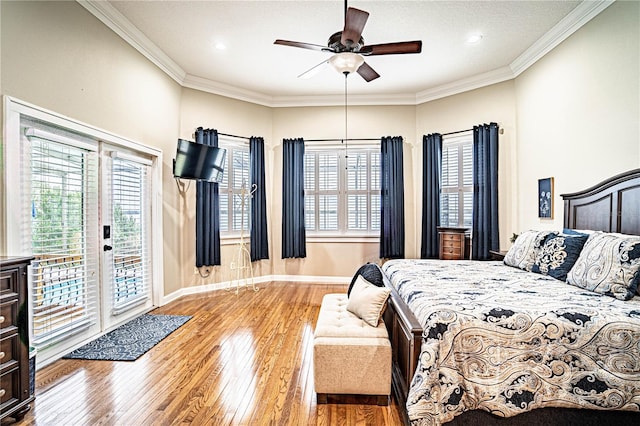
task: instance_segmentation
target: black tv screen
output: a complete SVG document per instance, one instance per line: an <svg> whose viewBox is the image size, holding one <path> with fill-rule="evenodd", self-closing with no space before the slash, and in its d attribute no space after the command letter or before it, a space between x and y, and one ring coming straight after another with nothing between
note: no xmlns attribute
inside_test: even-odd
<svg viewBox="0 0 640 426"><path fill-rule="evenodd" d="M219 148L197 143L182 139L178 139L176 157L174 161L174 177L188 179L201 180L218 183L222 181L224 164L226 155L226 149Z"/></svg>

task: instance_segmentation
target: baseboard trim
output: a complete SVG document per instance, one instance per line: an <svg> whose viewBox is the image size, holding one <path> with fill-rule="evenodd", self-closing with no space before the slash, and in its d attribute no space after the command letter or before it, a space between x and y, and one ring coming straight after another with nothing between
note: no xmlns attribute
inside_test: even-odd
<svg viewBox="0 0 640 426"><path fill-rule="evenodd" d="M276 281L283 282L295 282L319 284L349 284L353 277L321 276L285 275L270 275L266 276L254 277L253 282L257 285ZM184 296L203 293L212 291L234 289L235 285L230 281L223 281L225 282L214 283L182 288L162 297L160 306L163 306Z"/></svg>

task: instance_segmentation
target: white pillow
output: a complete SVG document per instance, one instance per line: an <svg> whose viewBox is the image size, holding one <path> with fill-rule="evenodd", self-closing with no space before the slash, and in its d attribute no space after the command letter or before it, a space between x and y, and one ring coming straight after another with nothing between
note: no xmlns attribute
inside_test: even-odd
<svg viewBox="0 0 640 426"><path fill-rule="evenodd" d="M384 310L386 302L390 294L391 290L385 287L378 287L365 280L362 276L358 276L355 282L348 299L347 310L360 318L373 327L377 327L381 316Z"/></svg>
<svg viewBox="0 0 640 426"><path fill-rule="evenodd" d="M567 283L591 291L611 296L621 300L627 300L632 298L636 292L640 278L640 236L635 236L598 232L591 235L585 244L579 257L567 276Z"/></svg>
<svg viewBox="0 0 640 426"><path fill-rule="evenodd" d="M521 233L506 254L504 258L504 262L506 265L516 267L524 270L531 271L536 258L548 235L552 233L551 231L543 231L529 230Z"/></svg>

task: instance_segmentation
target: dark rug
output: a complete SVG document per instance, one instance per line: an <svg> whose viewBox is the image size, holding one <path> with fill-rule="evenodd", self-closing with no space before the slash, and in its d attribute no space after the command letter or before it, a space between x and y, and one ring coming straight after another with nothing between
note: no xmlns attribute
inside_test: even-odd
<svg viewBox="0 0 640 426"><path fill-rule="evenodd" d="M189 320L191 316L145 314L130 321L110 332L62 357L69 359L103 360L122 361L134 361Z"/></svg>

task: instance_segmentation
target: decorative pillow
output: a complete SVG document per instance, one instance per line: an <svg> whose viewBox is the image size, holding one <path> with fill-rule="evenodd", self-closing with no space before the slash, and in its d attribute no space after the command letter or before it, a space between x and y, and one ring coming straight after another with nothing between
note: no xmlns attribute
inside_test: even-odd
<svg viewBox="0 0 640 426"><path fill-rule="evenodd" d="M362 276L366 281L378 287L384 287L383 277L381 272L379 268L376 264L370 263L366 263L357 270L353 277L347 292L347 295L349 295L358 276Z"/></svg>
<svg viewBox="0 0 640 426"><path fill-rule="evenodd" d="M512 246L505 255L504 262L506 265L516 267L525 270L530 271L535 261L537 254L544 242L546 237L552 232L550 231L541 231L529 230L521 233Z"/></svg>
<svg viewBox="0 0 640 426"><path fill-rule="evenodd" d="M640 277L640 237L634 236L622 236L599 232L591 235L585 244L579 257L567 277L567 283L592 291L615 297L622 300L627 300L633 297L636 291Z"/></svg>
<svg viewBox="0 0 640 426"><path fill-rule="evenodd" d="M533 272L548 275L559 280L566 281L567 275L578 258L585 243L589 236L585 234L575 234L571 235L553 233L548 235L542 247L537 253L534 263L531 270Z"/></svg>
<svg viewBox="0 0 640 426"><path fill-rule="evenodd" d="M360 318L373 327L377 327L381 316L386 305L387 300L391 290L385 287L378 287L370 283L360 276L358 276L348 297L347 310Z"/></svg>

